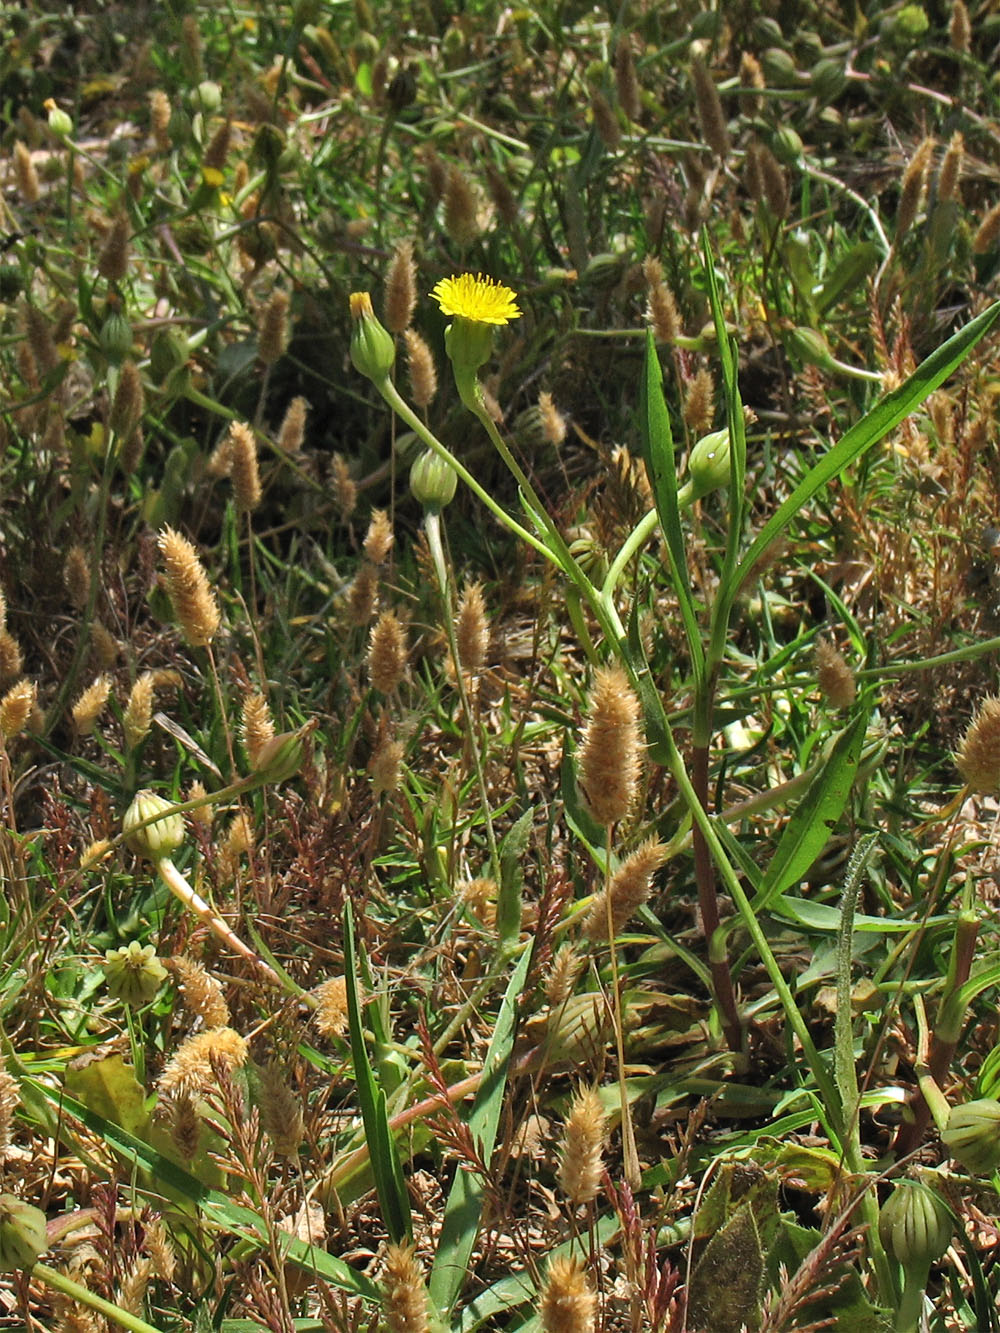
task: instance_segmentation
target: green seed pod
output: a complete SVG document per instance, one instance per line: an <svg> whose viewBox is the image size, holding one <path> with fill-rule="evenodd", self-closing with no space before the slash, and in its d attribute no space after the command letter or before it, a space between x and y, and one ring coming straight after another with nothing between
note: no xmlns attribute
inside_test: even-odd
<svg viewBox="0 0 1000 1333"><path fill-rule="evenodd" d="M798 75L794 59L789 52L779 47L771 47L763 52L761 58L761 64L768 86L786 86L798 82Z"/></svg>
<svg viewBox="0 0 1000 1333"><path fill-rule="evenodd" d="M773 149L776 157L782 161L790 164L800 160L804 150L803 141L797 132L789 125L783 125L775 134L773 138Z"/></svg>
<svg viewBox="0 0 1000 1333"><path fill-rule="evenodd" d="M45 1214L38 1208L23 1202L13 1195L4 1194L0 1196L0 1272L9 1272L29 1268L48 1247L48 1241Z"/></svg>
<svg viewBox="0 0 1000 1333"><path fill-rule="evenodd" d="M104 964L108 991L114 997L131 1006L142 1006L153 999L168 975L165 968L156 956L153 944L142 946L136 941L131 941L128 946L106 951Z"/></svg>
<svg viewBox="0 0 1000 1333"><path fill-rule="evenodd" d="M132 325L121 309L112 309L108 315L99 333L99 342L110 363L116 364L129 355L132 349L133 339Z"/></svg>
<svg viewBox="0 0 1000 1333"><path fill-rule="evenodd" d="M152 380L158 384L163 384L171 372L186 366L189 350L187 338L181 332L173 330L161 330L154 336L150 350L150 371Z"/></svg>
<svg viewBox="0 0 1000 1333"><path fill-rule="evenodd" d="M953 1108L941 1138L950 1155L973 1175L989 1174L1000 1166L1000 1101L986 1098L971 1101Z"/></svg>
<svg viewBox="0 0 1000 1333"><path fill-rule="evenodd" d="M445 460L430 450L426 450L414 463L410 472L410 488L413 495L424 508L433 511L440 510L453 499L456 491L458 478L452 466Z"/></svg>
<svg viewBox="0 0 1000 1333"><path fill-rule="evenodd" d="M142 790L136 794L123 819L123 828L128 846L136 853L154 862L172 856L184 841L185 833L183 817L172 811L171 803L151 790ZM141 828L135 826L163 811L163 817Z"/></svg>
<svg viewBox="0 0 1000 1333"><path fill-rule="evenodd" d="M905 1268L927 1267L945 1253L951 1241L954 1225L952 1217L944 1202L935 1191L920 1181L905 1179L898 1182L879 1214L879 1235L887 1251Z"/></svg>
<svg viewBox="0 0 1000 1333"><path fill-rule="evenodd" d="M846 85L847 79L842 62L828 57L819 60L814 64L810 73L810 91L821 105L825 105L836 100Z"/></svg>
<svg viewBox="0 0 1000 1333"><path fill-rule="evenodd" d="M784 40L784 36L780 24L774 19L768 16L759 16L754 21L752 27L752 36L755 46L760 47L765 46L780 47Z"/></svg>

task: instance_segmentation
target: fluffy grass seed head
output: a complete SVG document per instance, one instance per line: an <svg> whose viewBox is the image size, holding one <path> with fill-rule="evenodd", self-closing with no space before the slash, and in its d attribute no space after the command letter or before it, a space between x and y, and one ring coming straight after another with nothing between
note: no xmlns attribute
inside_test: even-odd
<svg viewBox="0 0 1000 1333"><path fill-rule="evenodd" d="M72 706L71 714L74 727L78 735L87 736L93 733L97 721L107 704L111 691L112 683L109 676L103 674L82 692Z"/></svg>
<svg viewBox="0 0 1000 1333"><path fill-rule="evenodd" d="M690 69L698 120L704 142L718 158L726 158L730 149L730 140L725 116L719 95L711 75L703 60L697 58L692 61Z"/></svg>
<svg viewBox="0 0 1000 1333"><path fill-rule="evenodd" d="M959 183L965 156L964 137L961 131L955 131L950 140L942 160L938 181L938 197L941 202L957 201L959 196Z"/></svg>
<svg viewBox="0 0 1000 1333"><path fill-rule="evenodd" d="M458 246L463 248L469 245L478 237L480 230L478 214L479 210L479 199L475 189L462 169L454 165L449 168L444 193L444 228L450 239Z"/></svg>
<svg viewBox="0 0 1000 1333"><path fill-rule="evenodd" d="M18 641L5 626L0 631L0 685L5 684L21 674L23 667L23 655Z"/></svg>
<svg viewBox="0 0 1000 1333"><path fill-rule="evenodd" d="M313 1014L313 1022L321 1034L326 1037L339 1037L346 1031L348 1019L346 977L332 977L315 988L312 993L316 1001L316 1007Z"/></svg>
<svg viewBox="0 0 1000 1333"><path fill-rule="evenodd" d="M394 544L394 535L388 513L384 510L376 509L371 512L368 529L363 545L366 558L375 565L382 565L386 562Z"/></svg>
<svg viewBox="0 0 1000 1333"><path fill-rule="evenodd" d="M403 677L407 655L405 629L398 616L392 610L384 610L371 630L368 653L368 671L372 687L383 694L390 694L396 689Z"/></svg>
<svg viewBox="0 0 1000 1333"><path fill-rule="evenodd" d="M636 72L631 34L622 34L616 46L614 63L616 91L619 104L630 121L638 122L641 112L641 92Z"/></svg>
<svg viewBox="0 0 1000 1333"><path fill-rule="evenodd" d="M143 672L132 686L122 717L122 724L126 745L129 750L135 750L148 735L151 728L155 681L151 672Z"/></svg>
<svg viewBox="0 0 1000 1333"><path fill-rule="evenodd" d="M492 278L464 273L439 280L435 285L431 293L444 315L490 325L502 326L521 316L515 293L509 288Z"/></svg>
<svg viewBox="0 0 1000 1333"><path fill-rule="evenodd" d="M248 1044L240 1034L230 1027L222 1026L200 1032L186 1039L167 1063L158 1082L161 1092L169 1095L183 1094L196 1095L216 1084L212 1063L213 1058L231 1072L245 1064L248 1057Z"/></svg>
<svg viewBox="0 0 1000 1333"><path fill-rule="evenodd" d="M403 743L395 739L384 738L371 757L368 764L368 772L372 782L373 793L377 796L383 793L390 793L396 791L400 782L402 762L405 751Z"/></svg>
<svg viewBox="0 0 1000 1333"><path fill-rule="evenodd" d="M596 1295L589 1282L581 1262L577 1257L557 1256L550 1261L540 1293L538 1307L539 1319L543 1333L595 1333Z"/></svg>
<svg viewBox="0 0 1000 1333"><path fill-rule="evenodd" d="M252 765L256 767L257 762L262 750L275 737L275 729L267 699L260 692L251 692L244 698L241 711L240 736Z"/></svg>
<svg viewBox="0 0 1000 1333"><path fill-rule="evenodd" d="M854 675L844 657L829 640L821 637L816 642L815 659L817 683L824 697L833 708L842 709L852 706L856 696L856 684Z"/></svg>
<svg viewBox="0 0 1000 1333"><path fill-rule="evenodd" d="M383 1313L390 1333L429 1333L428 1301L422 1270L416 1259L413 1247L389 1244L386 1251L381 1282L383 1297Z"/></svg>
<svg viewBox="0 0 1000 1333"><path fill-rule="evenodd" d="M289 404L279 428L277 443L280 451L293 456L299 453L304 442L306 418L309 410L308 400L302 396L296 396Z"/></svg>
<svg viewBox="0 0 1000 1333"><path fill-rule="evenodd" d="M228 1028L230 1024L230 1013L220 984L200 963L181 954L168 959L168 966L179 988L182 1001L186 1009L200 1020L205 1029L217 1029Z"/></svg>
<svg viewBox="0 0 1000 1333"><path fill-rule="evenodd" d="M252 428L242 423L232 422L228 432L230 447L230 475L236 508L243 513L251 513L260 503L262 493L256 439Z"/></svg>
<svg viewBox="0 0 1000 1333"><path fill-rule="evenodd" d="M171 107L169 98L165 91L157 89L149 93L150 115L150 126L157 149L161 152L167 152L170 148L169 126L171 117Z"/></svg>
<svg viewBox="0 0 1000 1333"><path fill-rule="evenodd" d="M14 178L20 202L27 205L35 204L39 201L41 193L40 180L29 149L22 141L18 140L14 146Z"/></svg>
<svg viewBox="0 0 1000 1333"><path fill-rule="evenodd" d="M191 646L200 647L208 645L219 629L220 613L206 575L193 545L183 536L168 526L161 530L157 543L164 560L167 588L174 612L184 636Z"/></svg>
<svg viewBox="0 0 1000 1333"><path fill-rule="evenodd" d="M643 271L648 284L646 318L658 342L670 344L675 342L681 327L680 319L673 293L663 280L661 263L650 255L643 263Z"/></svg>
<svg viewBox="0 0 1000 1333"><path fill-rule="evenodd" d="M995 248L1000 237L1000 202L991 208L984 216L975 234L972 247L975 254L985 254Z"/></svg>
<svg viewBox="0 0 1000 1333"><path fill-rule="evenodd" d="M973 793L993 795L1000 787L1000 698L992 695L984 699L964 736L955 755L955 763L964 781Z"/></svg>
<svg viewBox="0 0 1000 1333"><path fill-rule="evenodd" d="M112 402L108 420L110 430L122 441L129 439L137 429L142 417L145 403L142 379L139 369L133 361L127 359L120 368L118 383Z"/></svg>
<svg viewBox="0 0 1000 1333"><path fill-rule="evenodd" d="M285 352L288 339L288 320L290 301L288 293L280 288L274 291L262 313L258 331L258 358L265 365L274 365Z"/></svg>
<svg viewBox="0 0 1000 1333"><path fill-rule="evenodd" d="M589 810L598 823L605 825L617 823L628 815L636 794L640 771L641 737L639 727L639 702L622 668L615 664L596 671L589 701L589 720L585 729L578 758L579 782Z"/></svg>
<svg viewBox="0 0 1000 1333"><path fill-rule="evenodd" d="M458 654L462 669L471 676L479 675L485 665L489 640L489 628L481 585L477 582L466 586L461 596L457 611L455 626Z"/></svg>
<svg viewBox="0 0 1000 1333"><path fill-rule="evenodd" d="M706 367L699 369L686 388L683 412L685 422L696 436L702 436L710 430L714 417L714 406L715 386L713 376Z"/></svg>
<svg viewBox="0 0 1000 1333"><path fill-rule="evenodd" d="M374 616L378 602L378 570L372 563L366 560L361 563L357 570L348 592L346 605L347 617L352 625L359 627L369 624Z"/></svg>
<svg viewBox="0 0 1000 1333"><path fill-rule="evenodd" d="M607 888L596 895L583 926L584 934L592 944L603 944L608 942L608 904L610 899L611 928L615 939L640 906L648 900L653 874L665 861L667 849L663 844L650 839L628 857L613 876Z"/></svg>
<svg viewBox="0 0 1000 1333"><path fill-rule="evenodd" d="M259 1070L258 1099L262 1127L271 1139L275 1152L279 1157L290 1158L296 1157L305 1133L302 1103L291 1087L287 1069L281 1061L271 1060Z"/></svg>
<svg viewBox="0 0 1000 1333"><path fill-rule="evenodd" d="M351 476L348 463L340 453L334 453L331 465L331 478L334 501L342 519L345 521L350 518L357 504L357 484Z"/></svg>
<svg viewBox="0 0 1000 1333"><path fill-rule="evenodd" d="M952 7L949 29L949 40L953 50L967 54L971 48L972 27L968 9L963 0L954 0Z"/></svg>
<svg viewBox="0 0 1000 1333"><path fill-rule="evenodd" d="M559 1183L573 1207L590 1202L596 1197L604 1168L603 1155L607 1119L600 1097L595 1089L583 1087L575 1094L565 1123L558 1176Z"/></svg>
<svg viewBox="0 0 1000 1333"><path fill-rule="evenodd" d="M131 236L131 228L127 214L122 211L117 213L113 219L98 260L98 273L109 281L119 283L126 277L128 269L129 251L129 243Z"/></svg>
<svg viewBox="0 0 1000 1333"><path fill-rule="evenodd" d="M416 305L416 266L414 262L412 241L404 240L396 246L386 277L384 309L385 325L392 333L401 334L410 326Z"/></svg>
<svg viewBox="0 0 1000 1333"><path fill-rule="evenodd" d="M608 153L615 153L621 145L622 131L616 112L608 100L599 89L594 89L591 94L590 105L594 126L600 139Z"/></svg>
<svg viewBox="0 0 1000 1333"><path fill-rule="evenodd" d="M897 245L915 220L924 190L929 166L935 143L933 137L925 137L918 146L903 173L896 216L895 240Z"/></svg>
<svg viewBox="0 0 1000 1333"><path fill-rule="evenodd" d="M0 699L0 735L5 741L13 738L27 725L36 704L37 694L37 685L23 678L10 688Z"/></svg>
<svg viewBox="0 0 1000 1333"><path fill-rule="evenodd" d="M406 350L411 399L417 407L426 408L433 399L437 391L437 374L432 351L421 335L412 329L406 329L404 336Z"/></svg>

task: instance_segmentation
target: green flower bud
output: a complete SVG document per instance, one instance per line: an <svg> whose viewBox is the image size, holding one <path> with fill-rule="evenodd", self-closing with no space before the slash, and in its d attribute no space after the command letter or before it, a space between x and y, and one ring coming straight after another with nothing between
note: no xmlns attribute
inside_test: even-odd
<svg viewBox="0 0 1000 1333"><path fill-rule="evenodd" d="M199 84L191 95L192 108L207 113L214 113L220 109L222 98L222 93L219 84L210 80L205 80Z"/></svg>
<svg viewBox="0 0 1000 1333"><path fill-rule="evenodd" d="M836 363L824 336L815 330L807 327L799 327L790 331L786 340L787 345L807 364L813 364L826 371L837 371Z"/></svg>
<svg viewBox="0 0 1000 1333"><path fill-rule="evenodd" d="M303 737L312 726L307 726L295 731L283 733L272 737L261 746L253 766L255 775L263 781L278 783L293 777L300 770L304 756Z"/></svg>
<svg viewBox="0 0 1000 1333"><path fill-rule="evenodd" d="M886 1250L905 1268L926 1268L945 1253L951 1241L954 1225L952 1217L944 1202L934 1190L920 1181L905 1179L898 1182L879 1214L879 1235Z"/></svg>
<svg viewBox="0 0 1000 1333"><path fill-rule="evenodd" d="M394 339L375 316L370 296L366 291L350 294L350 310L354 325L350 346L350 355L353 364L358 371L378 384L386 379L394 364L396 351Z"/></svg>
<svg viewBox="0 0 1000 1333"><path fill-rule="evenodd" d="M950 1155L972 1174L981 1175L993 1172L1000 1164L1000 1101L988 1098L970 1101L951 1110L946 1127L941 1137Z"/></svg>
<svg viewBox="0 0 1000 1333"><path fill-rule="evenodd" d="M457 475L449 463L431 450L425 450L413 465L410 472L410 485L411 493L425 509L436 511L441 509L453 499L457 486Z"/></svg>
<svg viewBox="0 0 1000 1333"><path fill-rule="evenodd" d="M13 1195L3 1193L0 1197L0 1272L10 1272L31 1267L38 1258L48 1247L48 1241L45 1214L38 1208L23 1202Z"/></svg>
<svg viewBox="0 0 1000 1333"><path fill-rule="evenodd" d="M69 114L53 103L48 108L48 124L53 133L60 138L68 137L73 132L73 121Z"/></svg>
<svg viewBox="0 0 1000 1333"><path fill-rule="evenodd" d="M172 812L171 803L149 789L138 792L123 818L123 828L128 846L139 855L154 861L171 857L184 841L185 833L183 816ZM164 816L143 827L135 827L162 811Z"/></svg>
<svg viewBox="0 0 1000 1333"><path fill-rule="evenodd" d="M99 341L102 349L110 362L117 363L129 355L132 349L133 339L132 327L128 319L120 309L112 309L108 315L99 333Z"/></svg>
<svg viewBox="0 0 1000 1333"><path fill-rule="evenodd" d="M172 372L186 366L189 352L188 340L184 334L177 331L161 330L154 336L150 350L150 371L153 382L162 386Z"/></svg>
<svg viewBox="0 0 1000 1333"><path fill-rule="evenodd" d="M155 954L154 945L141 946L137 941L132 941L128 946L106 951L104 965L109 993L127 1005L140 1006L152 1000L167 977L167 971Z"/></svg>
<svg viewBox="0 0 1000 1333"><path fill-rule="evenodd" d="M707 494L728 485L730 480L730 441L728 429L723 429L707 435L698 440L691 452L688 462L688 481L678 496L678 503L683 504L692 503Z"/></svg>

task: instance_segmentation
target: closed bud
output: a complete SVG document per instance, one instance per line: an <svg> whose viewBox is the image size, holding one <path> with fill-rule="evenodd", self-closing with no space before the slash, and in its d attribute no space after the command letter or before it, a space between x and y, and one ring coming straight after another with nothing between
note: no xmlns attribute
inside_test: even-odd
<svg viewBox="0 0 1000 1333"><path fill-rule="evenodd" d="M58 137L63 138L69 136L73 130L73 121L69 114L57 106L50 98L47 104L49 129Z"/></svg>
<svg viewBox="0 0 1000 1333"><path fill-rule="evenodd" d="M898 1182L889 1198L880 1210L878 1225L880 1239L890 1255L906 1269L924 1269L943 1255L951 1242L954 1226L953 1220L944 1202L935 1191L920 1181L904 1179Z"/></svg>
<svg viewBox="0 0 1000 1333"><path fill-rule="evenodd" d="M123 830L127 844L137 854L155 862L172 856L184 841L185 833L183 817L173 811L171 803L150 790L142 790L135 796L123 819ZM142 827L144 821L162 812L162 817Z"/></svg>
<svg viewBox="0 0 1000 1333"><path fill-rule="evenodd" d="M946 1127L941 1136L947 1150L966 1170L975 1175L989 1174L1000 1166L1000 1101L987 1098L968 1102L952 1109Z"/></svg>
<svg viewBox="0 0 1000 1333"><path fill-rule="evenodd" d="M254 760L254 774L263 781L276 783L285 781L297 774L302 764L304 756L303 738L312 728L313 724L308 724L296 731L283 733L272 737L262 745Z"/></svg>
<svg viewBox="0 0 1000 1333"><path fill-rule="evenodd" d="M730 439L728 429L722 429L704 436L693 446L688 463L688 481L677 496L679 504L692 503L713 491L728 485L730 480Z"/></svg>
<svg viewBox="0 0 1000 1333"><path fill-rule="evenodd" d="M12 1194L2 1194L0 1198L0 1272L11 1272L29 1268L48 1247L48 1241L45 1214L39 1209L22 1201Z"/></svg>
<svg viewBox="0 0 1000 1333"><path fill-rule="evenodd" d="M167 977L167 971L156 956L154 946L150 944L143 946L133 940L126 946L106 951L104 966L109 994L128 1005L140 1006L152 1000Z"/></svg>
<svg viewBox="0 0 1000 1333"><path fill-rule="evenodd" d="M787 344L801 359L804 363L815 365L821 369L830 372L837 370L836 363L825 338L816 330L806 327L797 327L788 333Z"/></svg>
<svg viewBox="0 0 1000 1333"><path fill-rule="evenodd" d="M410 472L410 490L416 500L426 509L435 512L447 505L454 497L457 486L457 476L452 465L431 450L425 450L413 465Z"/></svg>
<svg viewBox="0 0 1000 1333"><path fill-rule="evenodd" d="M133 341L132 327L128 319L120 309L114 309L109 313L99 333L99 341L102 349L110 362L117 364L131 353Z"/></svg>
<svg viewBox="0 0 1000 1333"><path fill-rule="evenodd" d="M390 334L375 316L370 295L366 292L357 292L350 295L350 310L354 325L350 346L350 354L352 363L358 371L378 384L387 378L395 360L395 342Z"/></svg>

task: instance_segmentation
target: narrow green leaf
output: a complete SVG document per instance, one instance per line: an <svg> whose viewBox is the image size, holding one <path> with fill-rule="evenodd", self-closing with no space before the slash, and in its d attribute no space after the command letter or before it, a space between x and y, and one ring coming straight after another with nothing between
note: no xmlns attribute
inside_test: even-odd
<svg viewBox="0 0 1000 1333"><path fill-rule="evenodd" d="M700 678L703 670L704 654L690 583L685 544L677 498L677 483L674 445L668 410L663 393L662 372L652 332L648 330L643 376L640 385L639 421L645 463L661 528L665 538L672 582L677 596L696 678Z"/></svg>
<svg viewBox="0 0 1000 1333"><path fill-rule="evenodd" d="M760 531L745 554L737 571L738 583L742 583L800 510L842 470L872 447L899 424L949 377L1000 318L1000 302L995 302L933 352L902 385L884 397L814 465Z"/></svg>
<svg viewBox="0 0 1000 1333"><path fill-rule="evenodd" d="M390 1239L397 1244L410 1238L412 1230L409 1202L397 1149L388 1120L384 1093L379 1087L369 1059L363 1033L357 981L357 955L352 906L349 900L344 908L345 974L350 1042L359 1102L377 1194Z"/></svg>
<svg viewBox="0 0 1000 1333"><path fill-rule="evenodd" d="M854 245L840 260L825 281L816 299L816 309L820 315L824 314L844 295L863 282L877 266L881 252L877 244L871 240Z"/></svg>
<svg viewBox="0 0 1000 1333"><path fill-rule="evenodd" d="M503 839L499 850L501 878L497 898L497 928L499 947L503 949L517 940L520 932L522 911L523 860L528 848L534 817L534 810L529 808L514 824Z"/></svg>
<svg viewBox="0 0 1000 1333"><path fill-rule="evenodd" d="M758 913L767 910L771 901L783 894L800 880L823 851L846 805L857 773L869 716L866 711L859 714L837 739L828 757L816 774L785 828L752 903L753 910Z"/></svg>

